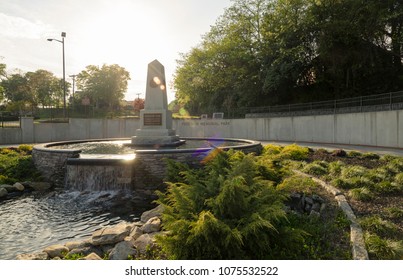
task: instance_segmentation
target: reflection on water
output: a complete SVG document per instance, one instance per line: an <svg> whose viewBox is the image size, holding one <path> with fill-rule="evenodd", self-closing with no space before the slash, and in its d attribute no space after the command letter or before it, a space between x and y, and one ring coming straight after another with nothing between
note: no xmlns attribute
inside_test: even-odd
<svg viewBox="0 0 403 280"><path fill-rule="evenodd" d="M132 221L140 217L142 212L152 207L145 202L136 202L129 193L105 192L52 192L44 194L28 194L21 197L8 200L0 201L0 259L14 259L18 254L35 252L53 244L63 244L68 241L88 238L94 231L104 226L116 224L122 221Z"/></svg>

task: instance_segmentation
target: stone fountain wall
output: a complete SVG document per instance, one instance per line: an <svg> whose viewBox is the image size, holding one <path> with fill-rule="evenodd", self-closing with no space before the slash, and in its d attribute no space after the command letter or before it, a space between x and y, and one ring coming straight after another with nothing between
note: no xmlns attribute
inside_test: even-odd
<svg viewBox="0 0 403 280"><path fill-rule="evenodd" d="M79 158L79 150L62 150L47 148L44 146L35 146L33 152L35 165L42 174L46 180L59 187L63 186L72 190L85 191L120 190L130 190L134 191L141 196L148 197L152 196L156 190L162 190L165 188L164 179L167 174L167 165L166 158L179 162L185 163L195 167L200 166L203 159L207 158L210 151L181 151L175 150L154 152L156 151L138 151L135 158L130 160L117 158L103 159L93 159ZM252 152L259 153L262 145L258 145L251 145L241 148L244 152L248 153Z"/></svg>

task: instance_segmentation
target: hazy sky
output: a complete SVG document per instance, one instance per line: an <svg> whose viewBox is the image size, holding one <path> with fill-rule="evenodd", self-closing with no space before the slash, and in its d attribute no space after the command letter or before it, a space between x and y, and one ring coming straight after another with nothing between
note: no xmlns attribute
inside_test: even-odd
<svg viewBox="0 0 403 280"><path fill-rule="evenodd" d="M141 93L144 99L147 64L157 58L165 67L167 83L171 82L180 53L185 53L201 42L201 36L206 33L225 9L231 5L231 0L65 0L61 1L51 0L0 0L0 52L1 62L7 64L7 70L20 69L25 72L43 69L53 72L57 77L62 77L62 44L55 41L48 43L47 38L61 39L61 32L66 32L65 45L66 81L73 82L68 76L82 71L87 65L118 64L130 72L131 79L125 99L131 100L137 97L136 93ZM174 92L168 87L168 102L174 99Z"/></svg>

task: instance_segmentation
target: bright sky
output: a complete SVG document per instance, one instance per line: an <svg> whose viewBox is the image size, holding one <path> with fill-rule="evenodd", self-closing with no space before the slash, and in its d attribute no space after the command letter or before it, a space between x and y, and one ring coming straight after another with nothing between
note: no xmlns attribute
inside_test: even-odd
<svg viewBox="0 0 403 280"><path fill-rule="evenodd" d="M231 0L66 0L62 1L46 0L0 0L0 62L6 63L8 72L18 68L25 72L43 69L53 72L57 77L62 77L62 44L55 41L49 42L47 38L61 39L61 32L66 32L65 45L66 81L73 82L68 76L81 72L88 65L117 64L129 71L131 78L126 96L126 100L133 100L139 92L144 99L147 64L157 58L165 67L167 84L171 82L176 66L176 60L180 58L179 54L187 52L201 42L201 38L231 4ZM168 87L168 103L174 99L174 91Z"/></svg>

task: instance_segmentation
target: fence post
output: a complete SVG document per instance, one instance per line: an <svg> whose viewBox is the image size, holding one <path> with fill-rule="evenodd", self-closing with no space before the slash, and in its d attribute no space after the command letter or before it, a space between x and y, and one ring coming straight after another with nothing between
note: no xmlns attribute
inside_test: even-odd
<svg viewBox="0 0 403 280"><path fill-rule="evenodd" d="M392 94L390 91L389 96L389 110L392 110Z"/></svg>

